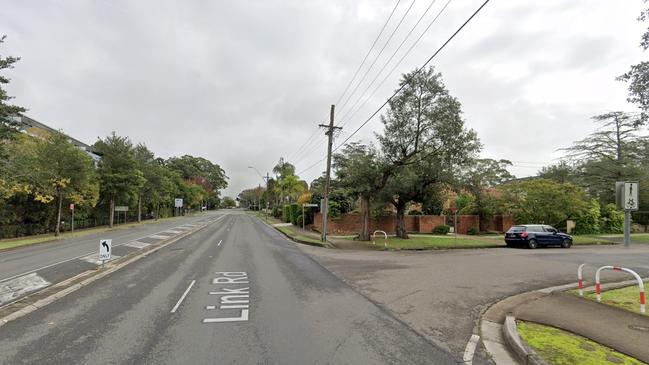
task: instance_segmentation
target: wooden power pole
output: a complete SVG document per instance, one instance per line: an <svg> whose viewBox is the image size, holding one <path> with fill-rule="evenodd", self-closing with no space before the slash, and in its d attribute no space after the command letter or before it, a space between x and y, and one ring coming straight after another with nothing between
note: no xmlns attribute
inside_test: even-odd
<svg viewBox="0 0 649 365"><path fill-rule="evenodd" d="M332 150L333 138L334 130L343 128L334 126L334 117L335 105L331 105L330 114L330 118L329 125L320 124L319 126L328 129L325 133L328 137L327 160L326 174L325 187L324 200L322 210L322 217L323 221L322 226L321 241L326 243L327 231L328 209L328 198L330 187L331 164Z"/></svg>

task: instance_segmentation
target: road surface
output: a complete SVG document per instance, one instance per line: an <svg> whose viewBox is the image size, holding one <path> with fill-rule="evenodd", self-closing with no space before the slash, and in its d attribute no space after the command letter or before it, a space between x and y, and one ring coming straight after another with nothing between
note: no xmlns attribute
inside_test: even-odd
<svg viewBox="0 0 649 365"><path fill-rule="evenodd" d="M233 212L196 233L26 316L0 327L0 363L5 364L405 364L453 364L461 359L422 336L340 280L278 233L255 218Z"/></svg>

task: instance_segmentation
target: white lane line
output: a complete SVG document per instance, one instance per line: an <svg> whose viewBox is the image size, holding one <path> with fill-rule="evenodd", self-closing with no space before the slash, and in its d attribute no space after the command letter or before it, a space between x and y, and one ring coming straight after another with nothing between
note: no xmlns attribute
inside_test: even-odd
<svg viewBox="0 0 649 365"><path fill-rule="evenodd" d="M222 241L221 239L217 245L217 247L221 245Z"/></svg>
<svg viewBox="0 0 649 365"><path fill-rule="evenodd" d="M45 269L61 264L65 263L90 255L97 251L91 251L93 252L88 252L71 258L56 262L34 269L18 274L14 275L10 277L0 279L0 282L4 282L21 276L39 271ZM124 244L128 242L112 245L113 248L124 245ZM148 235L135 239L135 241L145 238L149 237L151 235ZM222 216L210 223L213 223L221 219L226 216ZM159 234L165 231L160 231Z"/></svg>
<svg viewBox="0 0 649 365"><path fill-rule="evenodd" d="M188 293L195 283L195 280L192 280L192 281L186 290L173 308L172 307L171 313L175 313L178 308L182 302L185 298Z"/></svg>
<svg viewBox="0 0 649 365"><path fill-rule="evenodd" d="M472 362L477 345L480 338L480 336L473 334L469 340L465 349L464 355L463 358L465 365L472 365Z"/></svg>

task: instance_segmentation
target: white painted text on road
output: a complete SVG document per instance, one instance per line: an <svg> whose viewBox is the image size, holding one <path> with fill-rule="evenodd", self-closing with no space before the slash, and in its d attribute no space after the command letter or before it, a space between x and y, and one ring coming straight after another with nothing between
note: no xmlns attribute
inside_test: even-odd
<svg viewBox="0 0 649 365"><path fill-rule="evenodd" d="M218 315L213 315L209 318L204 318L202 323L212 323L235 322L248 321L249 317L250 299L250 286L243 287L242 284L249 284L248 276L246 272L215 272L216 277L212 279L212 284L217 286L214 291L209 291L209 296L214 296L216 302L218 297L218 305L210 305L206 306L206 310L211 311L216 311Z"/></svg>

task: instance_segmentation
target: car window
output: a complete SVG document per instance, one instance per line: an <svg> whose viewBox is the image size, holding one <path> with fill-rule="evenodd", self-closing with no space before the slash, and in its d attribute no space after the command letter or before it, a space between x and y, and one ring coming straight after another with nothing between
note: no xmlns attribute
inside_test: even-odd
<svg viewBox="0 0 649 365"><path fill-rule="evenodd" d="M550 232L553 233L558 231L554 228L550 226L544 226L544 228L546 232Z"/></svg>
<svg viewBox="0 0 649 365"><path fill-rule="evenodd" d="M509 231L510 232L514 233L526 231L525 230L526 227L522 226L514 226L510 228Z"/></svg>
<svg viewBox="0 0 649 365"><path fill-rule="evenodd" d="M530 226L529 228L528 226L528 231L535 232L542 232L544 231L542 227L540 226Z"/></svg>

